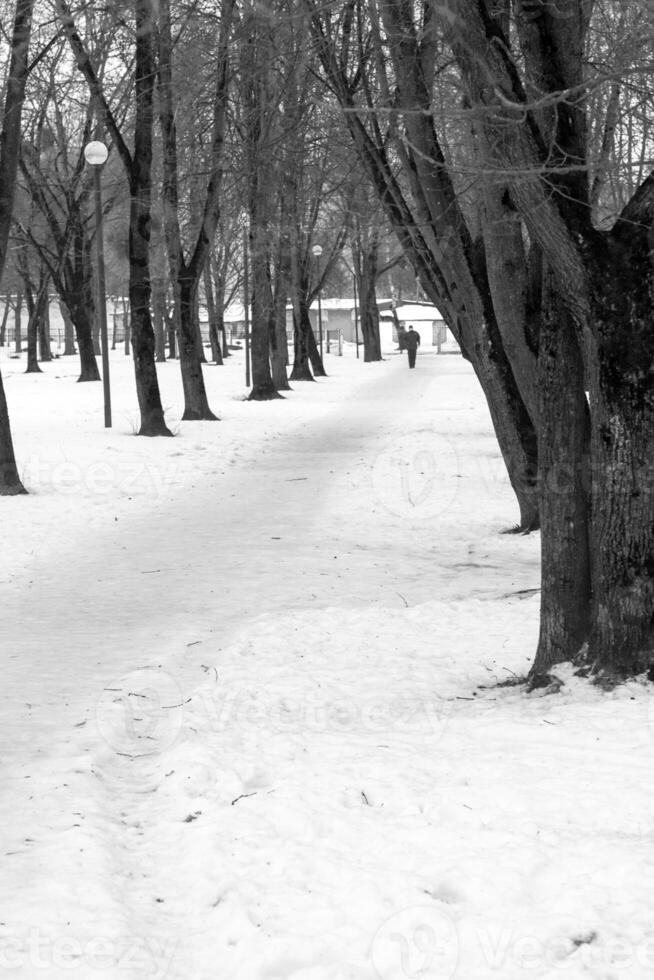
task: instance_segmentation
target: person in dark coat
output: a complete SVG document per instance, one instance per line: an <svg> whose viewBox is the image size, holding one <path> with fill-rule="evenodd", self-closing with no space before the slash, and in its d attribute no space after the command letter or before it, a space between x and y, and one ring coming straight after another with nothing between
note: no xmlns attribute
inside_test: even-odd
<svg viewBox="0 0 654 980"><path fill-rule="evenodd" d="M420 335L411 325L404 335L404 346L407 351L408 357L409 368L414 368L415 366L417 350L420 345Z"/></svg>

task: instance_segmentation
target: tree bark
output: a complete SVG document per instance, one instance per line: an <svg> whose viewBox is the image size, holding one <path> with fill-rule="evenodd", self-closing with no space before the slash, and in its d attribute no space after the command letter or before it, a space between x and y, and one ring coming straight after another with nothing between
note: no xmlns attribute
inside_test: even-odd
<svg viewBox="0 0 654 980"><path fill-rule="evenodd" d="M27 341L27 358L26 373L42 373L38 361L38 342L39 320L43 315L44 305L44 293L39 288L35 297L32 289L32 285L26 278L25 283L25 293L28 310Z"/></svg>
<svg viewBox="0 0 654 980"><path fill-rule="evenodd" d="M360 241L357 250L358 291L360 305L359 312L362 338L364 350L364 362L374 362L382 360L380 331L379 326L379 314L377 306L376 288L378 248L376 238L371 241Z"/></svg>
<svg viewBox="0 0 654 980"><path fill-rule="evenodd" d="M75 331L68 307L63 299L60 299L59 304L60 311L64 324L64 356L71 356L76 354L75 343Z"/></svg>
<svg viewBox="0 0 654 980"><path fill-rule="evenodd" d="M229 84L228 65L228 46L235 0L222 0L218 62L216 74L216 87L213 104L213 124L210 173L198 235L190 259L186 261L182 249L178 215L177 141L172 93L172 48L169 1L162 0L160 7L159 53L160 115L163 138L164 186L164 220L172 279L177 287L179 298L179 352L185 402L184 419L217 420L208 403L201 364L205 360L202 344L198 344L193 313L201 277L210 252L220 214L220 192L222 183L227 97Z"/></svg>
<svg viewBox="0 0 654 980"><path fill-rule="evenodd" d="M314 381L309 362L308 335L306 326L309 322L308 301L302 292L297 240L291 242L291 299L293 311L294 349L294 360L289 380Z"/></svg>
<svg viewBox="0 0 654 980"><path fill-rule="evenodd" d="M11 294L7 293L5 300L2 319L0 326L0 346L3 347L6 345L6 327L11 307Z"/></svg>
<svg viewBox="0 0 654 980"><path fill-rule="evenodd" d="M0 135L0 281L5 267L10 226L13 211L18 163L20 152L22 109L28 72L28 56L32 22L33 0L17 0L11 43L11 50L7 78L2 131ZM15 458L4 386L0 375L0 495L14 495L26 493L19 476Z"/></svg>
<svg viewBox="0 0 654 980"><path fill-rule="evenodd" d="M592 416L592 542L594 558L593 590L593 618L588 655L598 671L610 678L632 675L651 668L654 663L654 429L654 318L651 307L652 271L651 244L646 231L633 229L633 214L619 224L594 254L593 312L597 342L598 368L590 377ZM640 215L640 226L645 225L645 215Z"/></svg>
<svg viewBox="0 0 654 980"><path fill-rule="evenodd" d="M272 329L270 338L271 363L273 384L278 391L291 390L287 373L287 367L289 359L286 326L286 305L290 282L290 243L285 235L281 233L277 257L275 279L273 294L273 306Z"/></svg>
<svg viewBox="0 0 654 980"><path fill-rule="evenodd" d="M303 328L306 333L306 341L309 358L314 377L327 377L327 375L314 332L309 313L309 306L307 305L303 310Z"/></svg>
<svg viewBox="0 0 654 980"><path fill-rule="evenodd" d="M22 351L22 315L23 295L20 289L17 293L15 310L14 315L14 345L15 353L20 354Z"/></svg>
<svg viewBox="0 0 654 980"><path fill-rule="evenodd" d="M198 349L201 345L198 340L199 326L195 316L197 301L196 293L197 283L191 277L180 278L180 323L179 352L185 404L182 420L218 420L209 407L202 371L202 364Z"/></svg>
<svg viewBox="0 0 654 980"><path fill-rule="evenodd" d="M155 362L162 363L166 361L165 342L165 324L164 320L165 298L165 282L163 278L159 277L153 277L152 282L152 303L153 325L155 337Z"/></svg>
<svg viewBox="0 0 654 980"><path fill-rule="evenodd" d="M135 0L136 28L135 84L136 94L136 108L134 132L134 148L130 171L130 191L129 253L130 259L129 298L131 315L130 330L141 422L139 434L147 436L172 435L165 422L155 365L155 341L150 312L151 294L149 245L150 241L151 179L154 71L155 67L152 44L153 28L152 0Z"/></svg>
<svg viewBox="0 0 654 980"><path fill-rule="evenodd" d="M39 357L42 362L47 362L52 360L50 327L49 304L49 297L46 289L43 314L39 321L39 329L38 333L39 343Z"/></svg>
<svg viewBox="0 0 654 980"><path fill-rule="evenodd" d="M218 317L210 267L210 257L206 261L203 275L209 325L209 337L213 360L216 365L222 365L223 361L219 333Z"/></svg>
<svg viewBox="0 0 654 980"><path fill-rule="evenodd" d="M484 189L484 219L483 238L489 285L503 345L523 401L534 425L538 426L539 397L538 390L538 350L530 341L527 324L528 306L528 288L527 259L523 242L523 233L521 221L505 202L506 187L494 184Z"/></svg>
<svg viewBox="0 0 654 980"><path fill-rule="evenodd" d="M590 543L590 473L589 460L590 419L584 387L584 371L574 327L563 304L558 299L555 285L549 276L544 298L540 335L538 367L538 390L540 395L538 440L541 534L541 600L540 633L536 656L529 675L531 687L546 685L550 681L549 670L557 663L577 659L588 636L590 621L591 576Z"/></svg>
<svg viewBox="0 0 654 980"><path fill-rule="evenodd" d="M270 337L274 328L272 291L270 273L267 230L258 223L259 214L257 208L251 216L254 222L250 237L252 296L252 318L250 340L250 350L252 370L252 388L248 400L269 400L282 397L275 387L272 376L270 358Z"/></svg>

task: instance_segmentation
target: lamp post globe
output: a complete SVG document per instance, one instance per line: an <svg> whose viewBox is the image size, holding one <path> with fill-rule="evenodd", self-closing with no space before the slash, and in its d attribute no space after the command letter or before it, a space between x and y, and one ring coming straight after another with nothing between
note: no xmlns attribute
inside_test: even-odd
<svg viewBox="0 0 654 980"><path fill-rule="evenodd" d="M312 248L312 254L317 258L318 258L322 255L323 251L322 246L318 245L320 244L315 244Z"/></svg>
<svg viewBox="0 0 654 980"><path fill-rule="evenodd" d="M95 140L88 143L84 149L84 156L86 161L89 165L96 166L102 165L106 162L108 155L108 147L101 141Z"/></svg>

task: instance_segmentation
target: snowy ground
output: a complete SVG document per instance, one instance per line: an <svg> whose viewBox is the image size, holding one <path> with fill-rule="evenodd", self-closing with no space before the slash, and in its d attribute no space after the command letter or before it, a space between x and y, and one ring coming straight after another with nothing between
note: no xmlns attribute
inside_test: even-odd
<svg viewBox="0 0 654 980"><path fill-rule="evenodd" d="M75 359L59 359L41 377L23 376L21 361L2 359L16 445L30 496L0 500L3 516L1 645L4 687L2 732L0 977L213 980L651 980L654 967L653 716L649 687L635 683L602 695L563 668L560 694L528 698L520 688L497 685L527 671L538 634L538 539L500 535L517 517L478 387L461 358L421 353L414 372L398 354L369 366L347 355L328 359L329 380L297 386L282 403L246 403L241 354L205 373L218 423L182 423L178 364L161 365L160 382L175 440L133 438L137 415L130 363L117 351L113 357L114 429L102 428L101 385L77 385Z"/></svg>

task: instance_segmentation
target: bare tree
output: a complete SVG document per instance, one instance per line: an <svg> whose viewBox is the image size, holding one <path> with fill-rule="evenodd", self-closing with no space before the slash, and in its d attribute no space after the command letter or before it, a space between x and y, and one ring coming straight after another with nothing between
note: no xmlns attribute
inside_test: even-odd
<svg viewBox="0 0 654 980"><path fill-rule="evenodd" d="M134 68L134 146L130 152L91 60L89 53L76 28L72 15L64 0L56 0L56 9L77 64L85 79L98 108L99 116L111 138L125 169L130 190L129 248L130 270L129 292L130 304L130 334L134 360L137 392L141 417L140 436L172 435L165 423L154 359L155 341L151 318L150 246L153 121L153 100L155 81L155 63L153 42L154 22L152 0L134 0L135 51Z"/></svg>
<svg viewBox="0 0 654 980"><path fill-rule="evenodd" d="M0 280L5 266L10 227L13 209L20 148L22 106L29 67L28 61L33 9L33 0L17 0L13 30L2 127L0 135ZM0 495L18 495L26 492L19 477L15 458L4 386L0 376Z"/></svg>
<svg viewBox="0 0 654 980"><path fill-rule="evenodd" d="M229 44L235 0L224 0L221 9L212 117L212 131L208 178L197 236L187 258L183 250L179 219L178 155L175 113L170 6L168 0L160 0L159 63L160 117L163 138L163 156L164 178L163 186L164 220L172 280L176 293L179 311L179 348L185 403L183 419L217 419L209 407L202 374L201 359L194 314L197 308L198 288L208 260L220 215L229 74Z"/></svg>

